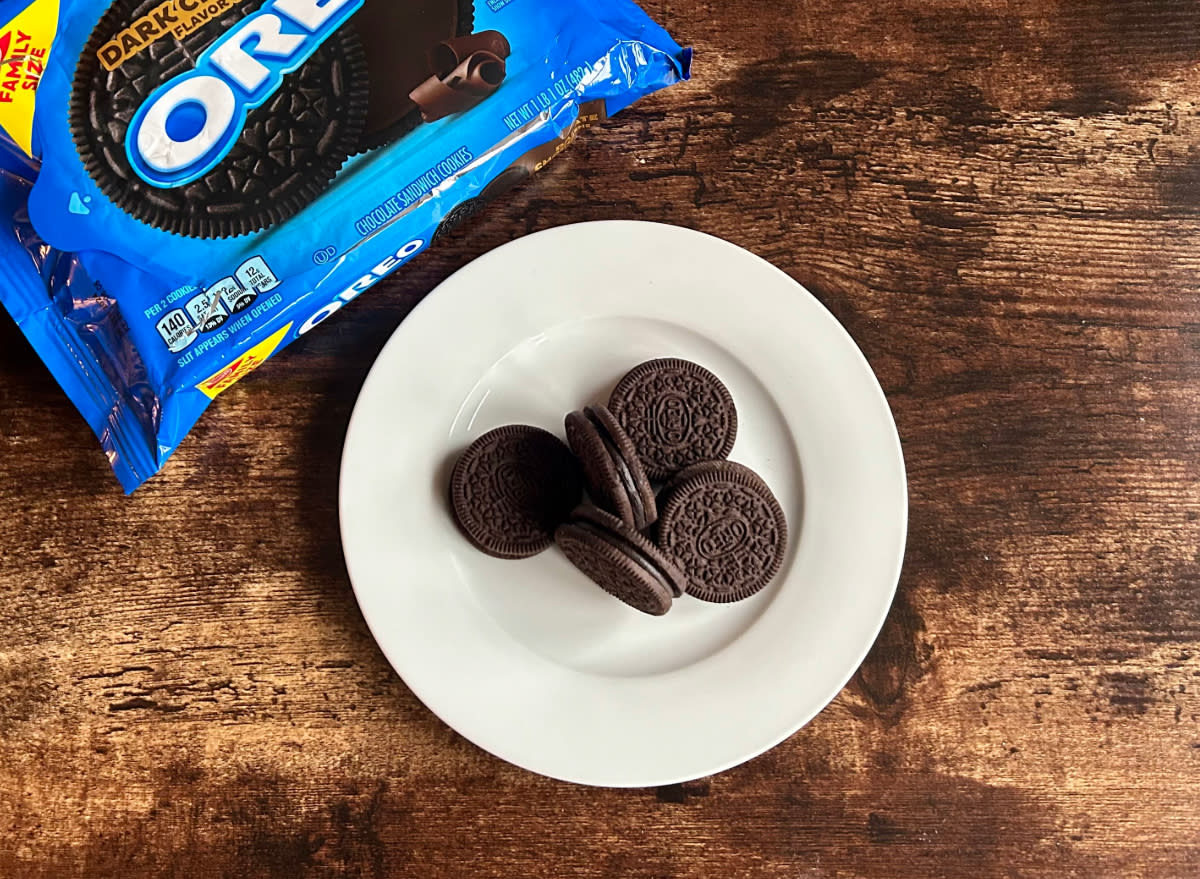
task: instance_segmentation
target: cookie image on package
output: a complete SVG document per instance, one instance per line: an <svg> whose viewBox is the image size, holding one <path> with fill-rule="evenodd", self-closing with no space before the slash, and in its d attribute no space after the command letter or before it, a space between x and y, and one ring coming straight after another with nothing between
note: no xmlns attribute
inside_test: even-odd
<svg viewBox="0 0 1200 879"><path fill-rule="evenodd" d="M737 412L728 389L713 373L698 364L675 358L648 361L634 368L618 383L610 398L609 408L633 441L651 479L662 481L669 479L681 470L696 463L726 458L733 449L737 433Z"/></svg>
<svg viewBox="0 0 1200 879"><path fill-rule="evenodd" d="M583 468L589 493L597 506L615 515L635 530L642 531L658 519L655 496L632 441L605 406L590 406L568 414L565 419L565 430L569 446L579 459Z"/></svg>
<svg viewBox="0 0 1200 879"><path fill-rule="evenodd" d="M478 196L462 201L448 212L438 226L433 237L434 245L447 237L463 224L480 213L494 200L522 183L531 176L531 172L520 166L514 166L505 170L486 186Z"/></svg>
<svg viewBox="0 0 1200 879"><path fill-rule="evenodd" d="M672 556L688 576L687 594L710 602L729 603L746 599L762 590L780 570L788 545L788 526L782 507L762 478L744 465L726 461L700 463L680 473L664 490L660 499L662 509L658 532L658 544Z"/></svg>
<svg viewBox="0 0 1200 879"><path fill-rule="evenodd" d="M195 238L222 238L248 234L278 224L299 212L327 189L349 157L401 138L425 118L437 118L467 109L490 94L504 77L508 43L494 31L472 36L474 0L222 0L221 4L189 0L115 0L94 28L76 66L68 115L75 146L90 177L112 202L134 218L159 229ZM412 97L424 86L427 106Z"/></svg>
<svg viewBox="0 0 1200 879"><path fill-rule="evenodd" d="M502 559L519 559L536 555L550 546L556 529L579 503L583 492L583 481L577 460L560 440L545 430L528 425L508 425L488 432L475 441L459 458L451 474L450 493L452 511L462 533L481 551Z"/></svg>
<svg viewBox="0 0 1200 879"><path fill-rule="evenodd" d="M660 616L670 611L674 598L680 596L687 578L671 559L650 541L617 518L594 507L584 506L576 510L569 522L561 526L556 533L556 543L571 562L590 579L610 594L632 607L649 615Z"/></svg>
<svg viewBox="0 0 1200 879"><path fill-rule="evenodd" d="M607 108L604 99L593 99L582 104L579 109L579 119L569 127L552 139L531 149L519 157L504 171L485 187L479 195L460 202L445 215L438 227L433 238L435 244L482 211L492 201L520 185L551 161L574 139L577 131L607 117Z"/></svg>

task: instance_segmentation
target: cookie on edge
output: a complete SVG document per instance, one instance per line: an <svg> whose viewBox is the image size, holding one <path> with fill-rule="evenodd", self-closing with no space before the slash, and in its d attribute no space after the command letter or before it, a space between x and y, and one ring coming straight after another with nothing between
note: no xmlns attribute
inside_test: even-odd
<svg viewBox="0 0 1200 879"><path fill-rule="evenodd" d="M681 473L661 494L662 508L658 532L658 545L670 554L689 577L687 594L709 602L730 603L749 598L767 586L781 568L788 546L788 527L784 511L764 480L751 469L731 461L701 463Z"/></svg>
<svg viewBox="0 0 1200 879"><path fill-rule="evenodd" d="M727 458L735 445L738 424L736 408L731 394L718 377L697 363L677 358L666 358L648 361L637 366L621 379L610 397L609 408L633 441L649 478L663 482L687 467L700 462Z"/></svg>
<svg viewBox="0 0 1200 879"><path fill-rule="evenodd" d="M478 549L497 558L512 559L529 558L551 546L557 528L580 502L583 491L583 478L576 458L558 438L541 428L525 425L508 425L491 431L478 438L459 458L451 474L450 495L453 513L461 531Z"/></svg>
<svg viewBox="0 0 1200 879"><path fill-rule="evenodd" d="M585 505L576 510L569 521L558 529L555 541L568 558L581 572L611 595L628 605L649 615L660 616L670 611L674 598L683 594L687 578L668 555L616 517L597 508Z"/></svg>
<svg viewBox="0 0 1200 879"><path fill-rule="evenodd" d="M604 406L589 406L566 415L564 424L568 443L581 462L590 496L597 506L615 515L632 528L641 531L654 524L658 517L655 496L635 446L611 412Z"/></svg>

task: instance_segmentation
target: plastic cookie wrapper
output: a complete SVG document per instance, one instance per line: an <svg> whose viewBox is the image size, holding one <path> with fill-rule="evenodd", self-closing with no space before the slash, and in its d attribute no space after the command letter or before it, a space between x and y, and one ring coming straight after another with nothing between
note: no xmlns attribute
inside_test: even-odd
<svg viewBox="0 0 1200 879"><path fill-rule="evenodd" d="M490 201L544 166L584 128L689 75L692 55L628 0L37 0L0 0L0 218L0 299L98 437L121 484L129 492L160 470L211 401L293 340L312 330Z"/></svg>

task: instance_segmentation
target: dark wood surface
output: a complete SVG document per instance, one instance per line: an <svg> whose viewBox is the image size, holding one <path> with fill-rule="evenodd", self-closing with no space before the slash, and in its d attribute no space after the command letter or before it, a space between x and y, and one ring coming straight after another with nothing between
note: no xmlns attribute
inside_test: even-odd
<svg viewBox="0 0 1200 879"><path fill-rule="evenodd" d="M1200 10L1195 0L877 0L871 3L650 0L646 9L697 49L696 77L591 132L532 182L220 398L160 477L125 499L88 431L7 317L0 335L0 876L27 879L82 877L850 877L1186 877L1200 874ZM598 791L540 779L481 752L437 721L390 671L359 616L339 551L335 491L341 441L360 381L394 327L424 294L467 261L517 236L572 220L633 217L678 223L723 236L769 259L809 287L844 323L875 367L895 412L910 472L911 536L898 597L880 640L851 685L808 727L760 759L712 778L658 790Z"/></svg>

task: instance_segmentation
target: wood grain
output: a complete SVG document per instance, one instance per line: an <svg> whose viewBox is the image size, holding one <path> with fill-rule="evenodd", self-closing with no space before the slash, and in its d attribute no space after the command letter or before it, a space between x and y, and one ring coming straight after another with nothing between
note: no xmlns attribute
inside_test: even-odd
<svg viewBox="0 0 1200 879"><path fill-rule="evenodd" d="M697 49L696 77L595 129L531 182L223 396L160 477L126 500L84 426L9 320L0 325L0 871L3 877L645 877L1189 877L1200 870L1200 347L1200 6L1189 0L879 0L875 3L652 0L645 8ZM543 780L485 755L439 723L391 673L358 615L338 548L335 488L340 444L359 383L390 332L422 296L461 265L516 236L567 221L643 218L697 227L753 249L810 287L849 329L877 370L897 418L910 470L912 522L900 594L880 640L853 683L807 728L760 759L710 779L653 791L600 791Z"/></svg>

